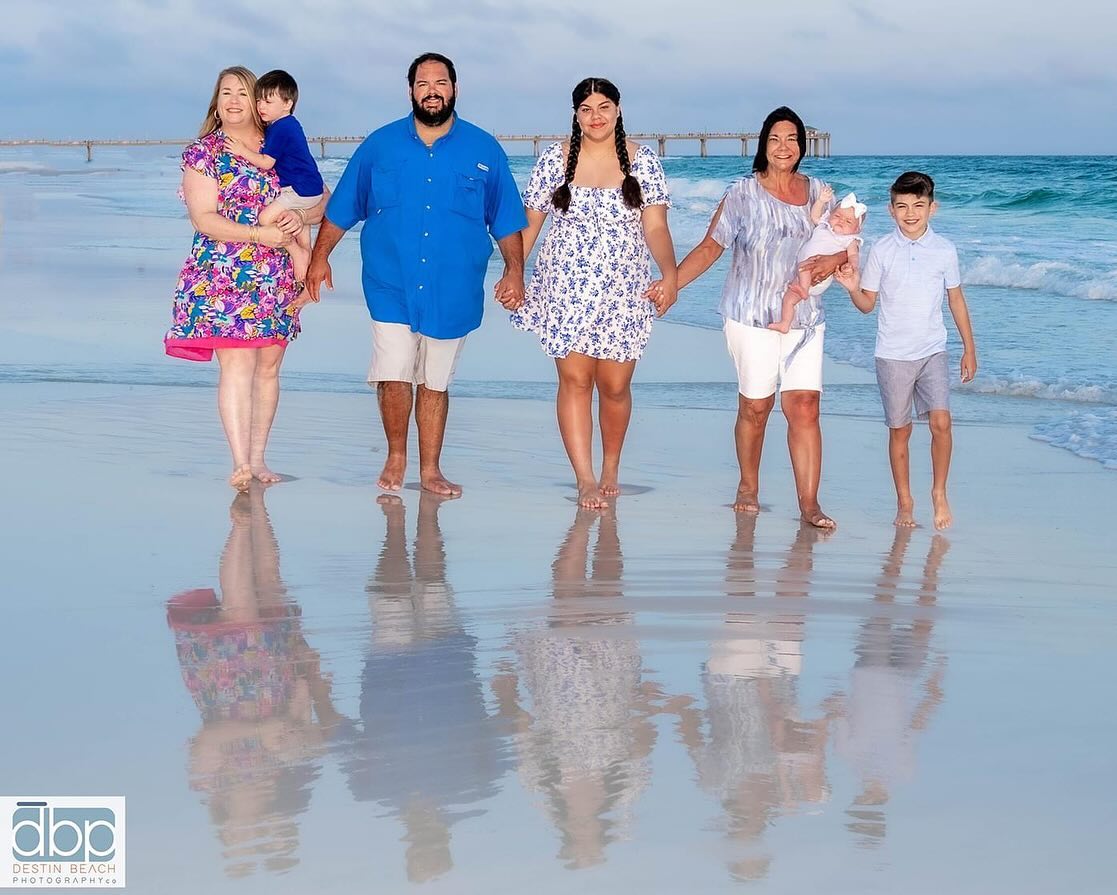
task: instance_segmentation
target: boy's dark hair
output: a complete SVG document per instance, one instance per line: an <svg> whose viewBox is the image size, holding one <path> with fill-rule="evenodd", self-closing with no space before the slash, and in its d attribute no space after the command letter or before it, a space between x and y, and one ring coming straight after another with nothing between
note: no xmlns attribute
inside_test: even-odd
<svg viewBox="0 0 1117 895"><path fill-rule="evenodd" d="M448 71L451 84L456 86L457 79L456 74L456 70L453 63L449 58L442 54L434 52L427 52L414 59L409 67L407 75L409 86L413 88L415 83L416 73L419 66L427 62L436 62L444 64Z"/></svg>
<svg viewBox="0 0 1117 895"><path fill-rule="evenodd" d="M255 92L257 99L265 99L274 93L279 95L281 99L292 103L292 113L297 103L299 93L296 81L290 74L283 70L273 70L264 74L257 80Z"/></svg>
<svg viewBox="0 0 1117 895"><path fill-rule="evenodd" d="M929 175L916 171L908 171L899 176L890 188L890 200L894 200L897 195L912 195L922 198L926 198L929 202L934 202L934 181Z"/></svg>
<svg viewBox="0 0 1117 895"><path fill-rule="evenodd" d="M800 152L800 156L793 167L793 171L798 171L799 166L807 151L806 129L803 121L793 110L786 106L782 106L770 112L764 121L759 136L758 148L752 166L753 172L762 174L767 172L768 165L767 150L767 143L773 126L777 123L785 121L792 123L796 129Z"/></svg>

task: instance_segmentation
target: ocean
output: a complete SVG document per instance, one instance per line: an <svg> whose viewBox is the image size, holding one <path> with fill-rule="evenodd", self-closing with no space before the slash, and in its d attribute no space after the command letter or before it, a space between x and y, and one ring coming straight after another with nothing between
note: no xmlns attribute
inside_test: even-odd
<svg viewBox="0 0 1117 895"><path fill-rule="evenodd" d="M840 156L805 160L802 171L829 181L839 195L853 189L870 208L864 234L869 244L892 227L887 211L888 185L903 170L920 169L935 177L940 208L932 226L957 244L977 343L980 369L972 385L955 385L954 414L957 421L1025 426L1030 436L1117 470L1117 192L1117 157ZM156 267L175 270L188 246L189 230L178 195L178 154L173 147L98 148L88 164L80 148L0 148L0 209L4 216L0 253L0 276L7 280L2 314L48 339L41 358L33 345L7 346L0 358L0 381L85 380L141 384L212 382L212 370L161 364L133 347L141 343L133 331L119 346L69 333L85 350L51 351L66 328L67 304L87 300L81 289L59 288L66 269L111 277ZM749 160L734 156L665 158L673 202L670 221L679 259L701 238L726 185L746 171ZM827 294L827 353L835 360L871 370L876 324L856 311L836 284ZM734 389L727 359L725 381L716 383L639 383L636 398L660 406L731 407ZM669 316L674 322L710 329L721 328L716 306L728 258L683 292ZM880 419L879 399L872 384L845 384L826 389L824 413ZM466 381L455 390L464 395L551 399L550 384ZM331 391L363 390L354 378L326 368L300 372L287 387ZM334 146L320 164L327 183L335 183L346 164L349 146ZM13 283L34 283L60 293L31 302L12 295ZM534 160L513 155L512 170L522 186ZM124 300L108 303L106 313L132 317ZM953 365L961 351L947 312ZM357 240L349 238L336 251L355 257ZM107 341L115 330L111 320L100 320ZM149 345L157 345L162 332L151 332ZM174 284L168 280L163 298L168 301Z"/></svg>

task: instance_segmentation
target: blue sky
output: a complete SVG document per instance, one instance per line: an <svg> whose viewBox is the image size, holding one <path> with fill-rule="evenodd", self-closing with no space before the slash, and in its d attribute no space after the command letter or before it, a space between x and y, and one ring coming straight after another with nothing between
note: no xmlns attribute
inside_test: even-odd
<svg viewBox="0 0 1117 895"><path fill-rule="evenodd" d="M284 67L298 79L302 93L299 115L309 133L360 134L408 112L405 71L412 57L430 48L454 57L459 73L459 112L486 128L503 133L562 132L569 126L569 89L590 73L612 78L621 89L629 131L756 130L767 110L788 103L810 123L832 132L834 153L1117 153L1117 73L1110 40L1117 34L1116 7L1093 0L1064 0L1058 3L957 0L902 4L872 0L755 3L751 0L597 0L510 2L506 0L379 0L355 4L349 0L215 0L206 4L180 0L101 0L96 4L44 0L6 5L0 30L0 138L178 138L193 135L204 113L217 69L243 63L258 72Z"/></svg>

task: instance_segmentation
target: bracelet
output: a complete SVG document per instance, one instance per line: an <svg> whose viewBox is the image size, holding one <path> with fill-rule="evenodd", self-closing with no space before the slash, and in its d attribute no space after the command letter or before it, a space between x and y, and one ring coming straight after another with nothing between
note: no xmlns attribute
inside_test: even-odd
<svg viewBox="0 0 1117 895"><path fill-rule="evenodd" d="M256 225L249 225L249 242L255 243L259 243L260 226Z"/></svg>

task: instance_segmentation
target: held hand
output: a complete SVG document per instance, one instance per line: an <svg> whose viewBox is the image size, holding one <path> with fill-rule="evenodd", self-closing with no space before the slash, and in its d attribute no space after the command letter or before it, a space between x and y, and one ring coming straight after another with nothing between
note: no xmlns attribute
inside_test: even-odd
<svg viewBox="0 0 1117 895"><path fill-rule="evenodd" d="M257 235L256 242L275 248L280 248L285 246L291 242L292 237L273 224L274 225L259 226L257 229Z"/></svg>
<svg viewBox="0 0 1117 895"><path fill-rule="evenodd" d="M961 382L967 383L973 380L978 368L976 352L971 350L963 353L960 366Z"/></svg>
<svg viewBox="0 0 1117 895"><path fill-rule="evenodd" d="M834 273L834 277L837 282L851 292L857 291L860 287L860 280L859 273L853 264L847 263L840 266Z"/></svg>
<svg viewBox="0 0 1117 895"><path fill-rule="evenodd" d="M815 255L802 262L799 266L799 271L809 271L811 275L811 286L816 285L834 274L840 265L840 262L830 255Z"/></svg>
<svg viewBox="0 0 1117 895"><path fill-rule="evenodd" d="M653 282L645 293L645 297L652 302L656 310L657 317L663 317L676 302L678 297L677 281L661 279Z"/></svg>
<svg viewBox="0 0 1117 895"><path fill-rule="evenodd" d="M525 296L525 289L522 274L506 273L494 286L495 299L508 311L515 311L523 304Z"/></svg>
<svg viewBox="0 0 1117 895"><path fill-rule="evenodd" d="M332 281L332 270L328 260L313 255L308 269L305 281L305 292L308 296L308 300L312 302L320 302L321 294L321 286L323 281L332 292L334 287Z"/></svg>
<svg viewBox="0 0 1117 895"><path fill-rule="evenodd" d="M288 304L286 313L290 315L295 314L308 304L317 301L317 299L312 298L305 287L296 298Z"/></svg>
<svg viewBox="0 0 1117 895"><path fill-rule="evenodd" d="M275 225L284 233L294 237L303 228L303 221L299 214L295 210L289 209L280 213L275 221Z"/></svg>

